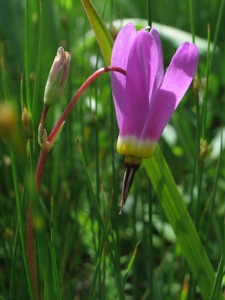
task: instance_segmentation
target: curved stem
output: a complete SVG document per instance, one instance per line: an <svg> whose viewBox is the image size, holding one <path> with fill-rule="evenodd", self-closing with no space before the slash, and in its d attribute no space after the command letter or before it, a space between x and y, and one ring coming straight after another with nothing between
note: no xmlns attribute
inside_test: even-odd
<svg viewBox="0 0 225 300"><path fill-rule="evenodd" d="M38 162L36 169L35 176L36 188L37 192L39 191L41 180L44 169L44 168L48 155L49 152L45 151L42 149L41 149L39 157Z"/></svg>
<svg viewBox="0 0 225 300"><path fill-rule="evenodd" d="M101 75L106 72L113 72L111 71L119 72L126 76L126 71L118 67L112 67L114 66L111 67L101 68L93 73L81 86L70 102L60 118L49 135L48 139L49 143L54 137L57 133L62 124L63 123L75 104L83 93L92 82Z"/></svg>
<svg viewBox="0 0 225 300"><path fill-rule="evenodd" d="M47 113L50 106L44 105L44 106L41 117L40 122L40 123L42 126L43 129L44 127L44 125Z"/></svg>
<svg viewBox="0 0 225 300"><path fill-rule="evenodd" d="M119 72L124 75L126 76L126 72L125 70L118 67L109 66L111 67L101 68L93 73L81 86L70 102L58 121L51 132L48 137L48 142L50 143L56 136L59 132L63 123L70 112L82 94L93 81L97 78L104 73L109 72ZM35 177L37 192L39 189L44 168L48 155L49 152L43 149L41 149L36 170L36 177ZM45 118L49 108L49 106L44 106L44 108L42 114L40 123L44 126Z"/></svg>

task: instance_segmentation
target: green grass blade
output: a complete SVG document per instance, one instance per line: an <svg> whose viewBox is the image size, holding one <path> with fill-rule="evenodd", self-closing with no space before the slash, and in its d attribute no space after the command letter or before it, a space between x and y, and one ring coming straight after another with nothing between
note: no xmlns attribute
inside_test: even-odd
<svg viewBox="0 0 225 300"><path fill-rule="evenodd" d="M222 254L220 262L218 268L216 276L216 280L215 280L214 284L210 298L210 300L215 300L219 298L219 294L221 293L221 284L223 275L224 259L224 254Z"/></svg>
<svg viewBox="0 0 225 300"><path fill-rule="evenodd" d="M136 244L133 252L127 267L125 271L125 272L122 285L120 290L119 293L117 300L121 299L122 296L124 292L124 287L126 283L129 273L130 273L133 266L133 264L137 254L139 243L140 245L140 241L138 241L137 244Z"/></svg>
<svg viewBox="0 0 225 300"><path fill-rule="evenodd" d="M105 233L107 233L106 228L111 225L110 222L109 215L107 215L106 222L104 224L101 214L100 208L93 190L86 164L85 159L83 155L83 151L80 142L77 140L79 155L80 153L81 162L84 170L87 186L89 190L91 197L92 200L94 204L95 209L95 213L103 235L103 240L106 241L111 261L117 271L116 274L116 279L115 277L119 290L121 287L121 280L118 263L118 258L115 254L116 250L116 245L115 241L112 241L112 243L110 243L108 234ZM99 261L98 260L96 267L96 274L98 270L98 265ZM107 212L110 213L110 211Z"/></svg>
<svg viewBox="0 0 225 300"><path fill-rule="evenodd" d="M26 0L25 17L25 52L24 50L25 58L25 76L26 94L26 102L29 113L31 110L31 100L30 81L29 76L30 72L29 57L29 40L30 42L29 33L29 23L30 11L29 2L30 1Z"/></svg>
<svg viewBox="0 0 225 300"><path fill-rule="evenodd" d="M55 245L55 241L54 222L54 208L55 210L54 204L54 200L52 196L51 203L51 225L52 223L51 232L51 253L52 265L53 283L53 287L56 299L59 300L61 299L59 285L58 272L57 267L56 256Z"/></svg>
<svg viewBox="0 0 225 300"><path fill-rule="evenodd" d="M99 15L97 11L91 2L92 1L86 0L81 0L90 22L94 31L101 50L102 54L107 65L109 65L110 64L111 54L113 44L113 40L105 24Z"/></svg>
<svg viewBox="0 0 225 300"><path fill-rule="evenodd" d="M111 204L111 200L110 202L106 212L106 217L104 225L104 229L102 233L101 239L98 251L97 260L95 266L94 277L93 275L92 283L88 299L94 299L94 291L96 286L97 278L98 278L101 265L102 264L104 269L105 265L104 260L105 253L104 249L108 232L108 228L110 225L110 218ZM103 279L103 283L102 287L104 290L105 283L105 279L104 277ZM105 299L104 294L104 292L103 291L102 299ZM103 277L106 275L104 274L103 274ZM105 198L104 201L105 203Z"/></svg>
<svg viewBox="0 0 225 300"><path fill-rule="evenodd" d="M39 116L34 112L38 111L38 105L40 105L38 97L39 86L41 72L40 71L41 65L42 39L43 34L41 33L43 32L42 27L43 27L42 22L43 24L42 17L42 4L40 0L39 5L39 20L40 18L39 27L39 35L37 59L36 72L36 76L34 89L32 105L32 111L33 125L38 125L38 121L37 119Z"/></svg>
<svg viewBox="0 0 225 300"><path fill-rule="evenodd" d="M181 196L172 177L167 164L158 146L152 159L144 160L144 165L163 209L169 221L172 226L182 250L183 255L184 255L195 278L198 284L204 299L209 299L211 294L215 278L215 274L206 252L202 244Z"/></svg>
<svg viewBox="0 0 225 300"><path fill-rule="evenodd" d="M12 147L10 144L10 156L12 164L12 169L13 181L15 193L17 210L18 218L19 231L21 242L22 252L27 281L29 293L30 293L30 299L34 299L34 297L29 269L28 264L26 252L26 245L24 233L25 231L25 223L24 218L22 213L22 209L20 200L19 189L18 176L16 164L15 159L15 155Z"/></svg>

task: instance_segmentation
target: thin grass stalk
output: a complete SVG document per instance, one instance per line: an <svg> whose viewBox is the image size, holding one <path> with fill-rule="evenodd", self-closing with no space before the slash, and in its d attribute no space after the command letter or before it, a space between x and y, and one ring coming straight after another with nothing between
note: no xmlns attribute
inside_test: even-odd
<svg viewBox="0 0 225 300"><path fill-rule="evenodd" d="M98 130L99 132L98 123L98 86L97 81L99 80L96 80L94 84L94 88L95 106L95 110L93 118L95 139L95 148L96 156L95 154L96 182L96 195L97 201L99 204L100 206L100 174L99 155L99 141ZM98 282L100 299L101 299L102 291L102 270L100 266L99 271ZM101 229L99 225L98 230L98 241L102 240L101 239ZM97 54L96 64L96 68L97 70L98 62L98 56ZM99 255L104 255L101 253L99 253Z"/></svg>
<svg viewBox="0 0 225 300"><path fill-rule="evenodd" d="M147 12L148 26L152 26L152 19L151 8L152 10L151 4L151 0L147 0Z"/></svg>
<svg viewBox="0 0 225 300"><path fill-rule="evenodd" d="M197 177L198 195L195 208L195 213L194 218L197 231L199 228L199 223L200 219L199 216L200 212L200 208L202 193L202 183L204 163L204 158L202 162L199 157L200 153L200 146L201 140L204 141L206 137L206 131L207 111L208 93L208 89L209 69L210 47L210 31L208 26L208 49L207 53L206 70L206 85L204 97L203 108L202 116L201 121L201 138L197 141L198 145L197 150L198 150L197 155L198 159L197 160ZM199 113L200 114L199 109L199 100L197 103L197 113ZM198 115L199 117L201 116L197 114L197 119L198 121Z"/></svg>
<svg viewBox="0 0 225 300"><path fill-rule="evenodd" d="M2 85L4 97L6 99L8 99L8 89L7 82L6 71L5 64L6 66L4 51L4 45L1 41L0 43L0 58L1 72L1 76L2 74L1 79Z"/></svg>
<svg viewBox="0 0 225 300"><path fill-rule="evenodd" d="M211 54L210 63L210 67L211 67L216 48L218 37L219 32L220 28L223 28L223 26L221 26L221 23L224 11L225 1L225 0L221 0L219 10L217 19L216 26L214 33L213 44L213 49Z"/></svg>
<svg viewBox="0 0 225 300"><path fill-rule="evenodd" d="M112 0L110 0L110 10L109 21L110 27L109 25L110 31L112 29L113 25L113 17L114 5L114 1Z"/></svg>
<svg viewBox="0 0 225 300"><path fill-rule="evenodd" d="M15 298L14 294L15 290L15 266L17 251L18 246L19 230L19 224L17 219L17 222L15 234L13 247L12 256L12 264L10 278L10 292L9 299L11 300Z"/></svg>
<svg viewBox="0 0 225 300"><path fill-rule="evenodd" d="M149 292L149 297L150 299L154 299L154 259L153 240L153 221L152 217L153 211L153 207L151 191L151 184L149 181L148 188L148 196L147 194L148 200L148 214L149 220L148 233L149 235L148 240L149 258L149 270L148 274L149 278L149 288L148 286Z"/></svg>
<svg viewBox="0 0 225 300"><path fill-rule="evenodd" d="M99 270L101 265L101 255L96 257L98 258L97 259L95 265L94 276L93 276L91 288L89 293L88 300L90 300L95 299L94 294L94 292L96 284L97 278L99 274Z"/></svg>
<svg viewBox="0 0 225 300"><path fill-rule="evenodd" d="M106 256L107 252L106 241L106 237L108 234L109 230L111 230L111 224L110 220L111 212L113 197L113 191L108 202L108 205L106 207L106 213L105 224L105 228L104 245L103 252L104 250L104 263L103 267L104 273L103 271L104 276L103 281L103 300L107 298L106 295L106 288L105 290L106 282ZM115 270L118 271L118 268ZM114 264L113 267L115 268ZM115 249L115 244L114 247Z"/></svg>
<svg viewBox="0 0 225 300"><path fill-rule="evenodd" d="M42 2L39 0L39 33L38 46L37 59L35 83L34 88L32 106L32 120L34 125L37 125L37 118L36 114L38 102L38 95L39 87L40 73L41 61L41 57L43 38L43 31L42 27L43 27L42 8ZM34 126L35 128L37 127L35 126Z"/></svg>
<svg viewBox="0 0 225 300"><path fill-rule="evenodd" d="M92 184L91 186L90 178L88 173L87 168L83 154L82 148L78 140L77 141L78 145L78 149L83 167L88 188L90 192L90 195L95 207L95 211L98 221L99 225L100 224L102 232L104 232L104 224L101 215L98 202L93 191ZM106 241L108 248L111 260L113 265L118 267L118 255L114 255L113 251L112 250L111 244L109 240L107 234L106 237ZM117 272L116 275L116 280L119 290L121 287L121 277L119 272ZM116 243L114 242L114 238L113 241L112 245L115 246ZM116 251L116 246L115 249Z"/></svg>
<svg viewBox="0 0 225 300"><path fill-rule="evenodd" d="M51 259L49 251L51 248L50 241L47 235L45 219L42 212L39 201L35 200L37 201L33 201L33 218L35 221L35 250L37 258L37 271L40 291L40 295L44 293L44 297L47 299L53 299L54 291L48 288L50 285L52 288L52 269L50 265L51 263Z"/></svg>
<svg viewBox="0 0 225 300"><path fill-rule="evenodd" d="M101 297L103 300L107 298L106 295L106 270L107 266L106 265L106 255L107 253L106 244L104 243L102 255L102 292Z"/></svg>
<svg viewBox="0 0 225 300"><path fill-rule="evenodd" d="M58 274L57 267L56 254L55 247L55 243L54 234L55 236L54 229L54 200L52 196L51 203L51 250L52 268L53 282L54 292L56 299L59 300L61 299L59 284Z"/></svg>
<svg viewBox="0 0 225 300"><path fill-rule="evenodd" d="M29 269L31 274L32 284L34 292L35 298L36 300L39 299L38 283L36 265L36 261L34 243L34 234L33 213L33 205L32 205L36 200L36 195L33 190L30 196L30 192L29 194L29 202L27 214L26 235L26 248L28 261ZM28 144L31 151L29 151L29 158L28 169L30 174L33 174L33 161L34 163L33 146L32 148L33 143L32 140L28 140Z"/></svg>
<svg viewBox="0 0 225 300"><path fill-rule="evenodd" d="M96 284L98 277L100 281L101 277L101 263L103 266L103 276L105 276L106 269L104 272L105 264L106 246L106 242L108 231L108 229L110 225L110 217L111 205L109 205L106 214L106 219L105 219L103 231L100 237L100 241L98 251L96 257L97 257L95 267L94 276L92 282L91 289L89 295L89 300L94 299L94 293L96 285ZM100 287L98 297L101 299L105 299L104 296L105 292L104 285L102 289ZM101 283L102 285L105 283L104 278Z"/></svg>
<svg viewBox="0 0 225 300"><path fill-rule="evenodd" d="M197 102L197 155L197 161L196 159L197 167L197 191L198 189L197 199L195 204L194 215L194 221L197 231L199 228L200 216L200 207L202 196L202 185L204 162L201 162L199 157L200 153L200 146L201 140L205 140L206 130L207 110L208 88L208 84L205 85L207 85L204 97L203 109L202 116L200 114L200 105L198 99ZM208 81L209 71L209 59L208 59L210 55L210 39L209 30L208 32L208 49L207 53L206 74L206 81ZM196 296L195 280L192 277L191 282L191 289L190 299L194 299Z"/></svg>
<svg viewBox="0 0 225 300"><path fill-rule="evenodd" d="M208 245L210 241L210 227L212 223L212 218L214 210L214 207L216 195L217 185L219 177L221 162L223 150L223 144L222 129L221 131L221 142L219 159L218 159L216 171L214 184L213 187L212 194L210 198L209 216L208 218L206 230L205 248L207 249Z"/></svg>
<svg viewBox="0 0 225 300"><path fill-rule="evenodd" d="M199 174L200 174L199 159L198 159L200 151L200 115L199 98L197 94L196 105L196 157L194 167L194 174L196 169L197 172L196 177L198 184L198 197L197 204L195 204L195 201L193 191L196 180L193 180L192 192L191 195L192 201L192 205L194 209L194 222L196 225L197 221L198 201L200 197L199 183L201 183L200 177ZM189 6L190 24L192 36L192 42L195 43L195 30L194 13L193 0L189 0ZM192 287L190 289L189 298L191 293L195 294L190 297L194 297L193 299L196 297L195 292L196 294L195 286L195 282L192 277L191 282Z"/></svg>
<svg viewBox="0 0 225 300"><path fill-rule="evenodd" d="M137 229L136 225L137 221L137 216L136 211L137 213L138 194L139 190L138 189L139 184L138 179L139 181L139 176L136 176L134 184L134 198L133 202L132 219L132 229L133 233L132 238L132 247L135 247L137 239ZM132 289L133 299L137 299L137 285L138 273L138 269L136 264L135 263L133 267L132 282Z"/></svg>
<svg viewBox="0 0 225 300"><path fill-rule="evenodd" d="M100 174L99 155L99 139L98 134L99 130L98 125L98 87L98 79L96 79L94 87L95 103L95 113L93 118L95 133L95 137L96 155L96 189L97 201L100 202ZM95 68L97 69L98 68L98 64L99 56L97 55Z"/></svg>
<svg viewBox="0 0 225 300"><path fill-rule="evenodd" d="M189 0L189 8L190 24L192 36L192 42L195 43L195 26L194 17L194 13L193 0Z"/></svg>
<svg viewBox="0 0 225 300"><path fill-rule="evenodd" d="M12 253L12 263L10 279L10 292L9 299L13 299L12 300L16 297L14 296L15 292L15 287L14 289L15 283L15 278L16 276L15 271L15 267L17 252L18 245L19 241L20 231L19 226L19 222L17 218L17 220L16 229L15 234L13 246ZM21 211L22 209L24 198L24 188L22 193L21 200Z"/></svg>
<svg viewBox="0 0 225 300"><path fill-rule="evenodd" d="M30 202L29 204L27 216L26 233L26 246L27 256L29 267L30 274L31 276L31 280L34 292L35 298L36 300L39 299L39 295L37 278L36 269L35 251L34 244L34 229L33 216L33 212L32 203Z"/></svg>
<svg viewBox="0 0 225 300"><path fill-rule="evenodd" d="M34 235L34 216L38 216L39 218L39 213L37 197L38 194L41 181L41 176L43 173L43 169L42 169L44 166L48 156L48 152L41 150L40 158L38 162L37 169L39 173L40 171L40 176L38 175L36 171L35 177L36 191L32 191L31 200L30 200L27 214L26 237L26 245L27 253L29 268L31 274L32 284L34 291L35 299L39 299L38 282L37 276L36 261L36 257L34 243L35 240ZM32 175L33 173L33 167L32 169L33 163L31 156L32 157L33 157L30 153L30 171ZM36 245L38 249L39 241L40 243L39 238L36 239ZM38 233L37 237L41 237ZM39 165L40 163L41 167L39 169Z"/></svg>
<svg viewBox="0 0 225 300"><path fill-rule="evenodd" d="M34 243L33 220L32 206L30 202L27 215L26 238L26 245L29 268L31 273L32 282L35 298L35 299L39 299L38 285L37 281L36 270L35 256ZM27 0L25 10L25 77L26 97L26 101L28 112L32 111L31 95L30 88L30 67L29 42L29 38L30 34L29 29L30 11L29 0ZM33 144L31 140L28 141L30 149L29 157L30 165L29 167L32 174L33 168L33 149L32 144ZM37 71L38 70L40 62L38 58L38 62ZM38 76L40 74L35 74ZM41 10L41 3L40 8ZM42 26L42 24L39 25ZM39 55L40 58L40 52Z"/></svg>
<svg viewBox="0 0 225 300"><path fill-rule="evenodd" d="M32 109L31 101L30 82L29 76L30 74L30 70L29 57L30 59L29 52L29 38L30 34L29 29L30 11L29 0L26 0L25 11L25 59L25 77L26 95L26 102L29 113Z"/></svg>
<svg viewBox="0 0 225 300"><path fill-rule="evenodd" d="M203 108L203 112L202 129L202 139L204 140L206 137L206 131L207 113L208 96L209 88L209 80L210 62L210 26L208 23L207 31L208 35L207 36L208 43L207 54L206 67L206 71L205 75L206 81L204 97Z"/></svg>
<svg viewBox="0 0 225 300"><path fill-rule="evenodd" d="M13 181L16 199L17 212L18 216L19 231L20 235L22 250L23 260L26 274L26 278L27 280L29 293L32 300L35 300L34 293L32 286L32 283L30 275L27 257L26 249L26 245L24 235L25 230L24 218L22 214L22 212L19 194L19 190L17 174L15 158L13 150L11 144L10 146L10 156L12 165L12 169Z"/></svg>
<svg viewBox="0 0 225 300"><path fill-rule="evenodd" d="M118 297L117 300L120 300L122 296L124 293L124 287L126 283L128 276L131 270L135 259L137 254L139 243L140 245L140 241L139 240L135 246L134 250L130 259L124 275L122 285L120 290L119 291Z"/></svg>
<svg viewBox="0 0 225 300"><path fill-rule="evenodd" d="M223 274L224 265L225 257L225 220L224 218L223 229L223 236L222 253L221 257L217 271L215 280L214 284L210 298L210 300L215 300L219 299L219 296L221 292L221 286Z"/></svg>

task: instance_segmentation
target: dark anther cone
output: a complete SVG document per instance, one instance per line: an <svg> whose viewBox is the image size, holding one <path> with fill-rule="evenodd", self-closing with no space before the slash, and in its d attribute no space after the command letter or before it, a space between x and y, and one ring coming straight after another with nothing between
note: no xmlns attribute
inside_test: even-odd
<svg viewBox="0 0 225 300"><path fill-rule="evenodd" d="M121 208L119 213L121 214L123 205L125 205L126 200L131 187L133 182L134 177L136 172L140 166L141 162L141 159L139 158L127 156L125 158L125 171L123 181L122 193L120 205Z"/></svg>

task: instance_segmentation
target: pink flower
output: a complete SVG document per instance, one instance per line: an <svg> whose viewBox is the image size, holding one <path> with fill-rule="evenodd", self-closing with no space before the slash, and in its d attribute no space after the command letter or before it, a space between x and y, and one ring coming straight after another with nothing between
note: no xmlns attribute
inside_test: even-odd
<svg viewBox="0 0 225 300"><path fill-rule="evenodd" d="M126 70L127 76L112 71L111 78L112 90L116 112L119 131L119 135L117 143L117 151L126 156L125 163L130 167L126 169L124 181L122 200L120 205L123 206L132 183L133 177L136 170L140 164L142 158L149 158L152 156L157 143L164 129L188 88L195 74L198 63L198 50L195 44L185 42L176 51L167 70L164 75L163 56L161 42L158 32L153 28L146 28L137 32L133 24L129 22L119 33L114 44L111 61L111 65Z"/></svg>

